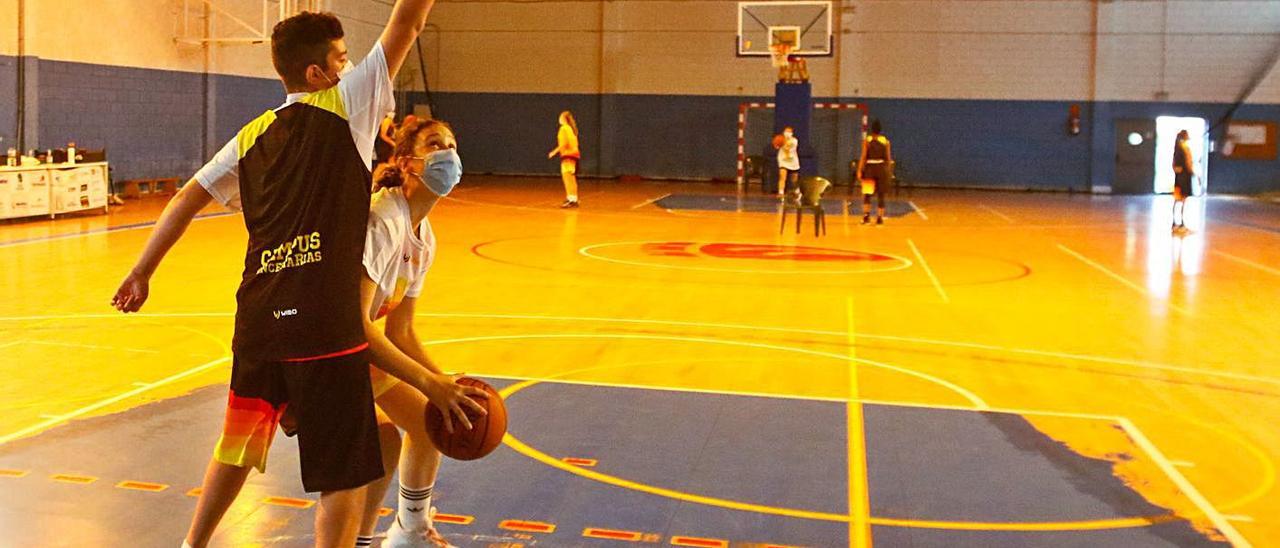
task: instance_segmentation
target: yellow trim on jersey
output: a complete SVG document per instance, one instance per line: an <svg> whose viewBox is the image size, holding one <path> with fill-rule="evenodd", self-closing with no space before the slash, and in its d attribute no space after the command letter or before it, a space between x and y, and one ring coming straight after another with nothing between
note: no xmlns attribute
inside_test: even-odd
<svg viewBox="0 0 1280 548"><path fill-rule="evenodd" d="M276 113L273 111L268 111L243 127L237 135L238 158L243 159L251 147L255 144L257 139L266 132L276 119Z"/></svg>
<svg viewBox="0 0 1280 548"><path fill-rule="evenodd" d="M348 119L344 104L342 100L340 91L337 85L324 90L312 93L300 100L300 102L309 105L326 110L335 114L344 119Z"/></svg>

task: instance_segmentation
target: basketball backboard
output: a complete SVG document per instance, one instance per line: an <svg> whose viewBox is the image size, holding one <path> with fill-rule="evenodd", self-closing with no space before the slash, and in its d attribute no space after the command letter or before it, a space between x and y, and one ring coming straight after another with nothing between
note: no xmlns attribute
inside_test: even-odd
<svg viewBox="0 0 1280 548"><path fill-rule="evenodd" d="M770 46L779 43L789 43L793 46L789 55L804 56L827 56L832 54L833 37L832 30L832 1L749 1L738 3L737 56L770 56Z"/></svg>

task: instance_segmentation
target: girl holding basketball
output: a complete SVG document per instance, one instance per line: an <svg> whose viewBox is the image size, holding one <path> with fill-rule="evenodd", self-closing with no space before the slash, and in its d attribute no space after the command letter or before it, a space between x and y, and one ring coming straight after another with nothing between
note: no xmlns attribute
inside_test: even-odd
<svg viewBox="0 0 1280 548"><path fill-rule="evenodd" d="M870 220L871 196L875 195L878 201L876 225L882 225L885 212L884 194L890 177L893 159L890 140L882 134L882 127L879 120L873 120L870 127L870 134L863 140L860 157L856 172L856 180L860 182L862 187L864 216L862 220L862 224L868 224Z"/></svg>
<svg viewBox="0 0 1280 548"><path fill-rule="evenodd" d="M578 129L574 118L570 111L565 110L559 116L559 127L557 135L557 147L549 151L548 158L553 158L558 154L561 158L561 174L566 193L566 200L560 208L578 208L578 190L576 174L580 158L580 153L578 139Z"/></svg>
<svg viewBox="0 0 1280 548"><path fill-rule="evenodd" d="M784 196L788 182L794 185L798 179L800 166L798 154L798 140L794 136L794 131L792 127L784 127L781 144L778 148L777 160L779 172L777 192L780 199Z"/></svg>
<svg viewBox="0 0 1280 548"><path fill-rule="evenodd" d="M448 194L460 180L462 167L451 127L437 120L414 120L404 123L396 137L393 158L374 173L375 193L372 197L363 260L366 275L361 284L361 304L365 314L365 331L372 348L386 343L399 353L398 360L439 373L443 372L425 352L413 325L414 311L424 285L424 279L436 256L436 240L427 216L441 198ZM398 548L447 544L432 525L431 495L442 456L428 438L424 410L429 403L422 393L371 365L372 387L379 412L381 441L386 477L370 485L360 539L372 541L378 510L398 461L400 488L398 511L383 546ZM385 316L385 327L380 331L372 322ZM398 432L385 419L406 432L401 446Z"/></svg>

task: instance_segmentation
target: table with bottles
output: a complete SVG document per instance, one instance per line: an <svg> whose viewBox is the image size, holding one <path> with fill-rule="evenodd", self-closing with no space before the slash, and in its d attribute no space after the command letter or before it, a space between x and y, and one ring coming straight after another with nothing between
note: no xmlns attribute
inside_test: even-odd
<svg viewBox="0 0 1280 548"><path fill-rule="evenodd" d="M103 213L108 211L109 183L107 162L91 162L87 163L63 163L8 166L0 166L0 219L40 216L56 217L61 214L100 208Z"/></svg>

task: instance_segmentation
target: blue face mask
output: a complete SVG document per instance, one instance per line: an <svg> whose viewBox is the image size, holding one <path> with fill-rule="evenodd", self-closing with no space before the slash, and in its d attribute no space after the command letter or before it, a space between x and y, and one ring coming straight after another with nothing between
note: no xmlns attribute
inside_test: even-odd
<svg viewBox="0 0 1280 548"><path fill-rule="evenodd" d="M447 196L460 181L462 174L462 165L460 157L455 149L448 148L429 153L424 159L425 170L419 176L425 186L437 195L442 197Z"/></svg>

